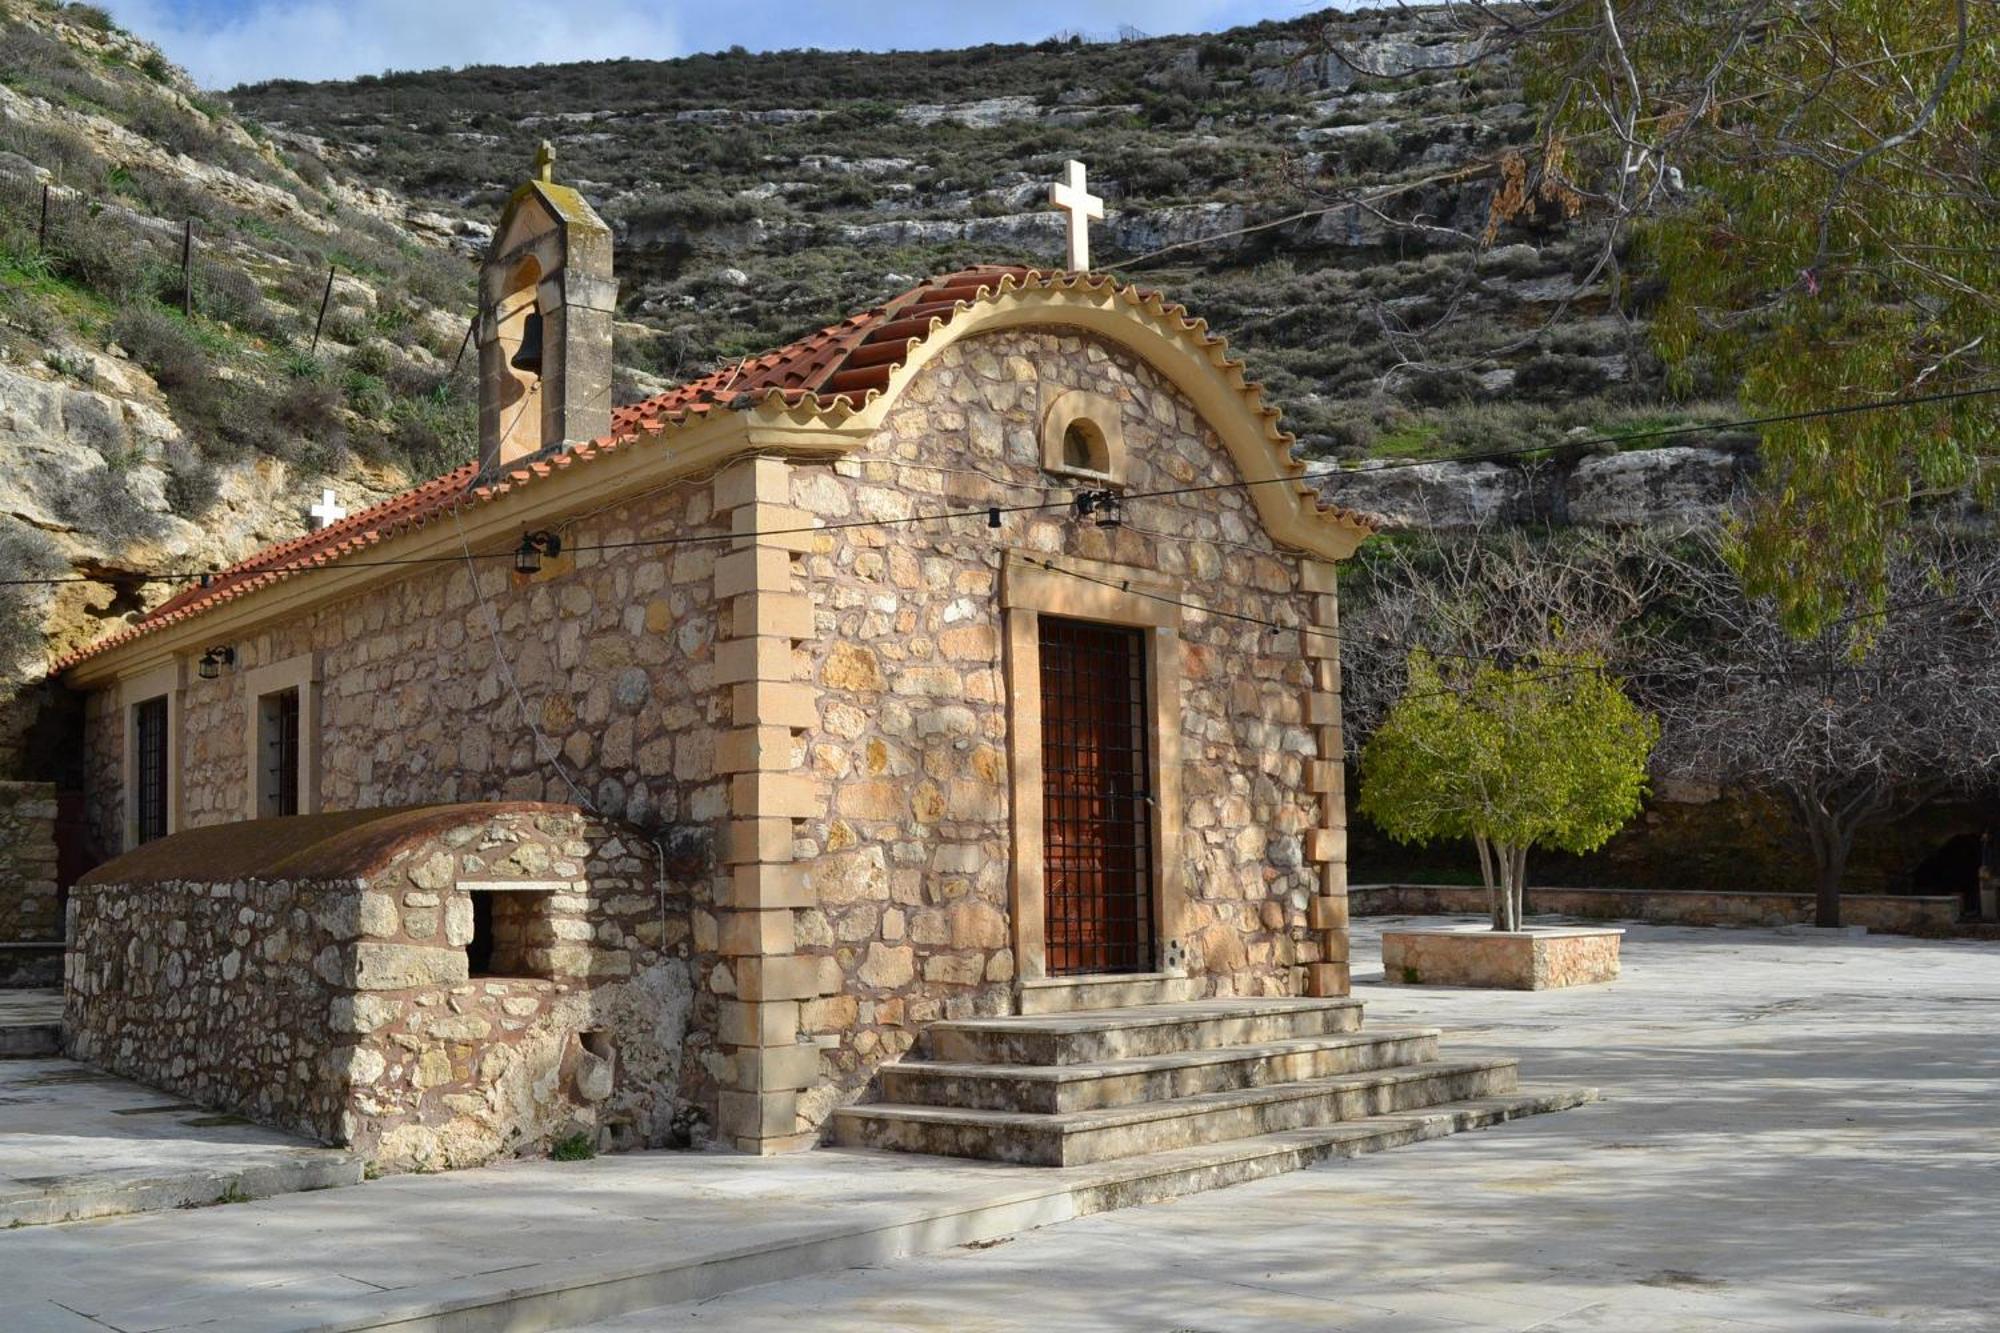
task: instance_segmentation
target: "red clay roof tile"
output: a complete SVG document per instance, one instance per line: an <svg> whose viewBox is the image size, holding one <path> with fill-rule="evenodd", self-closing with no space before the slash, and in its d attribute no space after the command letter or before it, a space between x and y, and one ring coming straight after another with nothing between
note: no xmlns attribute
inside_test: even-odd
<svg viewBox="0 0 2000 1333"><path fill-rule="evenodd" d="M720 369L646 400L614 408L607 435L483 480L472 462L326 527L264 549L172 597L128 627L54 662L53 675L103 652L289 577L292 572L333 563L462 508L481 504L582 459L594 458L716 410L742 410L775 393L794 406L816 397L825 406L842 399L857 409L867 393L884 389L914 343L930 334L934 321L948 322L960 303L976 302L982 290L1071 280L1080 275L1044 274L1026 267L988 265L937 276L874 309L853 315L785 346ZM1199 337L1214 341L1201 320L1187 323ZM1142 304L1155 300L1155 293L1132 291ZM1276 409L1259 405L1267 419L1276 419ZM1185 322L1185 310L1171 311Z"/></svg>

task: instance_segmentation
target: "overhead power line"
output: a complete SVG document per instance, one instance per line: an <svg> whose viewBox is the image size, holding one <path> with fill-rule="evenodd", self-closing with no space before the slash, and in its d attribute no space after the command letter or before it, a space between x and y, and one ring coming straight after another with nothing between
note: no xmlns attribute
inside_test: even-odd
<svg viewBox="0 0 2000 1333"><path fill-rule="evenodd" d="M1961 389L1716 422L1692 423L1546 443L1517 445L1428 459L1397 459L1360 467L1339 466L1262 478L1245 478L1152 490L1118 492L1122 500L1162 499L1269 485L1299 485L1417 467L1496 461L1560 449L1584 449L1656 439L1932 405L2000 394L2000 383ZM735 533L688 534L605 543L565 543L567 551L599 551L640 548L662 548L817 532L871 529L1073 508L1071 498L1018 504L986 505L897 518L852 520L833 523ZM454 563L464 559L459 555L372 559L304 560L239 571L238 578L328 570ZM68 575L0 579L0 586L50 586L71 583L197 582L221 576L214 573L177 571L132 572L116 576ZM472 554L474 559L511 559L512 548Z"/></svg>

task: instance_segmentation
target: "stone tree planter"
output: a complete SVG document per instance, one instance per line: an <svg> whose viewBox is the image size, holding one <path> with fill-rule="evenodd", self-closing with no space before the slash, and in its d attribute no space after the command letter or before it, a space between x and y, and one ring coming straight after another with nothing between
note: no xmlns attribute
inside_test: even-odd
<svg viewBox="0 0 2000 1333"><path fill-rule="evenodd" d="M1537 990L1612 981L1619 975L1622 928L1568 927L1502 932L1483 927L1445 927L1389 930L1381 937L1385 976L1389 984L1428 985Z"/></svg>

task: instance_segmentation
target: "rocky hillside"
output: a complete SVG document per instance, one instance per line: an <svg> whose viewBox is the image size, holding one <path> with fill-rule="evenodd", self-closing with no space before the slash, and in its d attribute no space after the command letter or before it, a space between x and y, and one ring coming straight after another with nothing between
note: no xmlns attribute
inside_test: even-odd
<svg viewBox="0 0 2000 1333"><path fill-rule="evenodd" d="M195 87L160 51L117 30L99 9L0 0L0 466L10 480L0 495L0 550L15 577L85 574L92 581L9 589L0 609L0 656L12 681L38 676L41 661L177 590L140 574L207 569L302 530L324 484L351 509L470 456L473 425L468 376L451 371L470 313L470 248L478 229L419 207L295 148L283 147ZM0 734L0 773L21 769L18 708ZM323 297L327 308L316 348L312 340Z"/></svg>
<svg viewBox="0 0 2000 1333"><path fill-rule="evenodd" d="M1465 55L1443 12L1389 8L1182 37L886 54L807 52L393 74L341 84L265 83L231 93L275 137L446 211L489 216L543 137L556 144L559 174L587 192L618 230L623 307L659 336L628 343L621 359L677 379L867 306L924 274L973 261L1061 261L1061 223L1043 201L1065 157L1082 157L1109 207L1092 252L1098 265L1165 288L1228 334L1277 393L1312 453L1415 457L1633 428L1661 419L1659 381L1642 325L1619 318L1603 288L1577 289L1596 256L1596 237L1552 211L1482 242L1491 190L1488 162L1529 135L1533 118L1510 68L1442 69ZM1340 203L1358 189L1379 202Z"/></svg>
<svg viewBox="0 0 2000 1333"><path fill-rule="evenodd" d="M396 74L338 84L273 83L204 95L163 55L83 4L0 0L0 462L16 480L0 503L0 550L20 572L84 572L90 581L17 591L0 610L0 651L15 675L175 590L139 574L210 567L305 527L307 505L330 483L350 509L460 461L472 448L469 363L454 372L470 312L470 257L541 139L619 231L621 397L630 398L868 306L925 274L970 262L1060 260L1061 229L1042 197L1065 157L1084 157L1110 213L1096 234L1098 265L1166 289L1223 329L1278 395L1314 456L1420 460L1500 445L1545 444L1719 414L1701 402L1666 405L1643 331L1644 282L1630 289L1622 316L1602 289L1578 290L1596 252L1589 232L1550 213L1484 239L1491 160L1527 135L1533 119L1508 68L1442 69L1463 53L1438 13L1400 9L1260 25L1217 35L875 55L812 52ZM1655 465L1561 458L1549 467L1385 473L1342 499L1395 512L1621 513L1656 491L1672 504L1717 480L1673 481ZM1592 467L1611 493L1570 505L1571 479ZM29 769L14 751L0 726L0 771Z"/></svg>

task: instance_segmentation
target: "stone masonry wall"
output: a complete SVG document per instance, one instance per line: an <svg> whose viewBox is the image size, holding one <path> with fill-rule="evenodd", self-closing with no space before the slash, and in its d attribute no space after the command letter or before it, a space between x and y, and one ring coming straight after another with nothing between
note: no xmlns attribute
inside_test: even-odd
<svg viewBox="0 0 2000 1333"><path fill-rule="evenodd" d="M55 786L46 783L0 782L0 943L60 941L63 935L57 876L56 820L58 811Z"/></svg>
<svg viewBox="0 0 2000 1333"><path fill-rule="evenodd" d="M1737 927L1812 924L1816 915L1813 895L1736 891L1662 890L1542 886L1525 890L1524 910L1594 920L1633 920L1672 925ZM1891 933L1937 933L1949 930L1959 917L1959 900L1948 896L1886 896L1847 893L1841 896L1842 924ZM1349 895L1355 915L1490 914L1490 894L1484 887L1416 884L1353 885Z"/></svg>
<svg viewBox="0 0 2000 1333"><path fill-rule="evenodd" d="M575 550L525 582L503 561L481 560L475 574L459 563L430 567L235 643L236 663L213 682L189 676L182 693L182 826L195 827L245 818L249 775L246 672L312 652L319 657L321 807L330 810L475 800L541 800L586 803L602 815L665 832L675 861L707 858L710 829L725 811L727 783L714 772L713 747L724 701L712 686L716 609L710 576L722 545ZM708 487L695 481L587 516L588 545L716 531ZM88 807L93 841L112 852L123 846L122 721L110 690L89 701L86 723Z"/></svg>
<svg viewBox="0 0 2000 1333"><path fill-rule="evenodd" d="M822 1043L828 1083L800 1098L800 1127L809 1128L865 1084L875 1064L906 1050L924 1022L1009 1009L1015 970L1008 919L1010 810L1002 620L997 587L1003 550L1082 556L1156 572L1185 589L1185 601L1297 625L1309 616L1295 558L1269 542L1244 491L1228 489L1129 503L1123 528L1102 530L1059 509L1009 515L998 533L981 516L945 523L838 529L819 539L803 563L819 636L803 646L799 675L820 688L819 727L803 736L808 771L830 789L830 809L800 824L800 859L811 859L817 907L797 914L797 949L834 960L847 980L846 990L804 1004L802 1028ZM1183 839L1188 966L1214 995L1290 993L1296 965L1320 962L1320 939L1307 917L1321 877L1305 856L1304 835L1320 821L1304 769L1319 751L1303 713L1314 678L1296 636L1189 609L1182 624ZM1066 389L1087 389L1121 403L1129 490L1146 491L1236 476L1235 464L1188 400L1125 349L1072 331L1024 330L968 338L947 349L910 384L866 452L829 466L797 468L790 501L829 524L1066 497L1079 487L1041 469L1040 421L1047 401Z"/></svg>
<svg viewBox="0 0 2000 1333"><path fill-rule="evenodd" d="M92 845L113 856L121 849L124 829L123 719L116 689L102 689L89 693L83 700L83 729L84 815L87 837Z"/></svg>
<svg viewBox="0 0 2000 1333"><path fill-rule="evenodd" d="M547 809L480 817L407 847L353 878L189 880L137 884L85 881L73 900L66 1022L70 1054L218 1108L356 1149L385 1170L461 1166L545 1148L552 1140L584 1132L608 1148L684 1144L712 1114L713 1091L702 1060L711 1021L694 980L712 961L693 949L689 897L661 878L652 848L632 834L575 812ZM474 929L473 891L509 897L529 908L523 976L469 976L467 946Z"/></svg>

